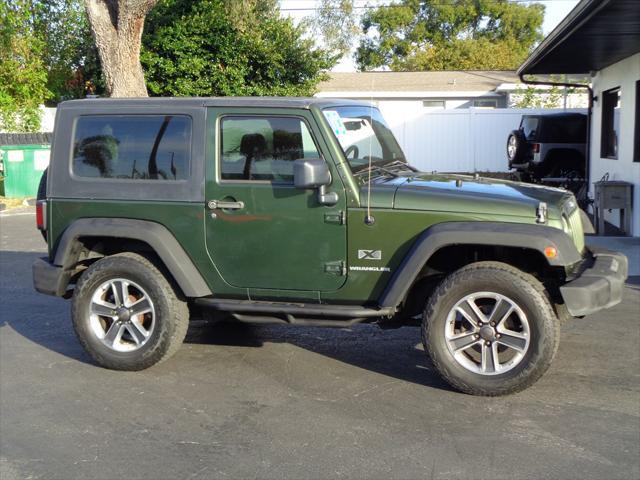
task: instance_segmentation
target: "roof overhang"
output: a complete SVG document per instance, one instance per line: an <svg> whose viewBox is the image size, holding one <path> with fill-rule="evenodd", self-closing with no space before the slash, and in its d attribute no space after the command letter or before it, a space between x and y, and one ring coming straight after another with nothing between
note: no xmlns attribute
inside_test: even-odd
<svg viewBox="0 0 640 480"><path fill-rule="evenodd" d="M435 98L444 99L461 99L483 97L501 97L502 95L493 91L445 91L441 90L425 91L370 91L362 90L364 91L322 91L313 95L318 98L359 98L366 99L406 99L406 100Z"/></svg>
<svg viewBox="0 0 640 480"><path fill-rule="evenodd" d="M571 74L585 74L602 69L634 54L640 52L640 0L582 0L565 18L541 43L517 71L518 75Z"/></svg>

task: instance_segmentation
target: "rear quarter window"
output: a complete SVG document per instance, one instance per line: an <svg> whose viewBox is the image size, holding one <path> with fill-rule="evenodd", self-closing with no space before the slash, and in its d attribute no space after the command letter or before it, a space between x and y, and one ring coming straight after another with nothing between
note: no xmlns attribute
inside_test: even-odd
<svg viewBox="0 0 640 480"><path fill-rule="evenodd" d="M538 140L542 142L553 143L585 143L587 130L586 116L572 116L568 117L550 117L544 118L542 128Z"/></svg>
<svg viewBox="0 0 640 480"><path fill-rule="evenodd" d="M72 153L72 171L75 176L89 178L145 180L162 180L171 181L186 180L189 176L190 165L192 121L188 115L91 115L78 117L75 123Z"/></svg>
<svg viewBox="0 0 640 480"><path fill-rule="evenodd" d="M539 118L535 117L523 117L521 124L521 127L524 135L527 140L531 141L535 139L538 129L539 122Z"/></svg>

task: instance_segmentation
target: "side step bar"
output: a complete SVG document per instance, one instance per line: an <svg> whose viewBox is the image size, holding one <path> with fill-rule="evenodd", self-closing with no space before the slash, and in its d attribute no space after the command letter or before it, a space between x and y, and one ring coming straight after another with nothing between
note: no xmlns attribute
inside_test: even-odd
<svg viewBox="0 0 640 480"><path fill-rule="evenodd" d="M386 307L377 309L359 306L319 304L297 303L284 303L256 301L204 298L199 298L194 301L198 305L218 310L239 313L266 314L275 314L305 317L338 317L350 319L359 319L390 316L395 314L395 307Z"/></svg>
<svg viewBox="0 0 640 480"><path fill-rule="evenodd" d="M315 327L345 328L360 323L365 323L372 318L364 318L342 319L334 318L314 319L294 317L293 315L288 314L283 317L279 317L272 315L251 315L236 313L230 314L236 320L243 323L260 324L274 324L291 325Z"/></svg>

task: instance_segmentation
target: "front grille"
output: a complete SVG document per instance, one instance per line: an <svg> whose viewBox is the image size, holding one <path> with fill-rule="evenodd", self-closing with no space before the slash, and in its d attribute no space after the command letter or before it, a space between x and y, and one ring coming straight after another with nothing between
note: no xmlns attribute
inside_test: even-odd
<svg viewBox="0 0 640 480"><path fill-rule="evenodd" d="M567 219L567 223L569 224L571 236L576 247L581 254L584 248L584 235L582 222L579 209L575 208L573 212L569 215Z"/></svg>

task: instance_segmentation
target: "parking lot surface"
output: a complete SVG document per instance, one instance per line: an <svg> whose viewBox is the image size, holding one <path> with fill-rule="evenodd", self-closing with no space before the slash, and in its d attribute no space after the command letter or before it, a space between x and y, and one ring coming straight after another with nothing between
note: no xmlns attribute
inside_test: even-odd
<svg viewBox="0 0 640 480"><path fill-rule="evenodd" d="M76 340L71 326L68 301L34 293L31 283L31 262L46 251L30 209L0 213L0 478L127 479L275 478L566 479L640 479L640 281L631 279L622 304L610 310L564 324L560 349L551 370L533 387L517 395L500 398L471 397L450 390L431 369L420 344L419 329L410 326L388 332L366 324L347 330L275 326L213 325L194 320L185 344L173 359L138 374L110 371L94 366Z"/></svg>

